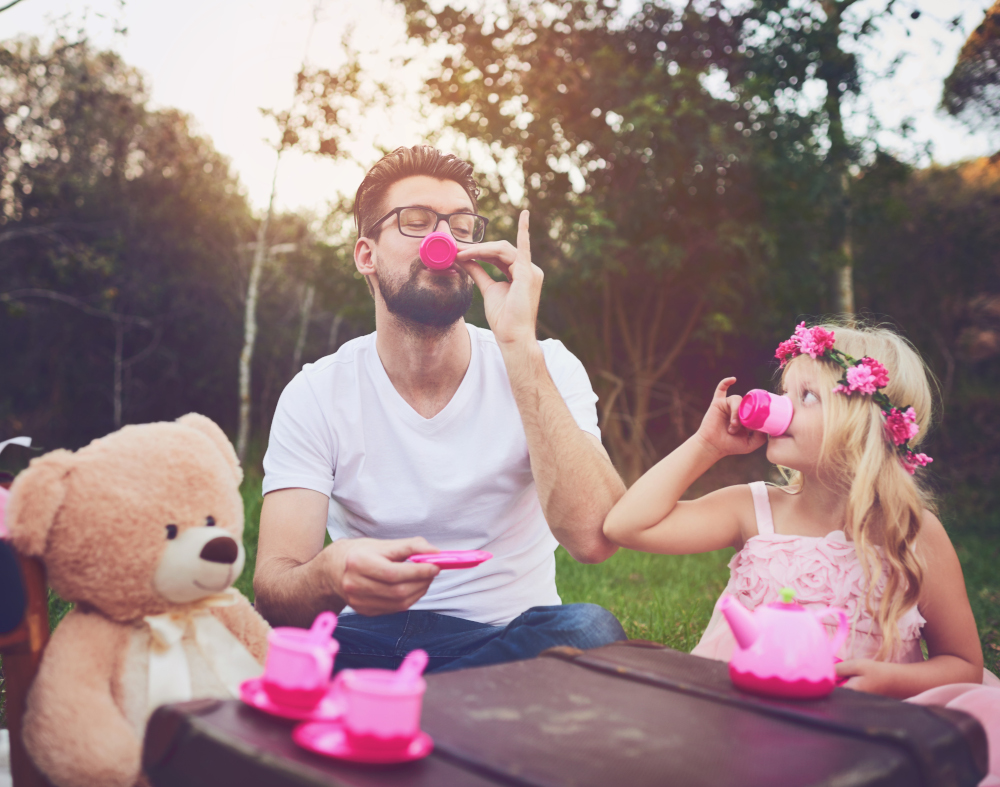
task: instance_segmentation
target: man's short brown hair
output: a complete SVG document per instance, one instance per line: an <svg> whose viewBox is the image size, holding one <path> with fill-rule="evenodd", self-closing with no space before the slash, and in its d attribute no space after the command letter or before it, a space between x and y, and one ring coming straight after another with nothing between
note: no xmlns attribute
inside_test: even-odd
<svg viewBox="0 0 1000 787"><path fill-rule="evenodd" d="M369 237L377 241L381 228L373 228L374 223L388 210L383 203L385 194L391 185L404 178L423 175L443 180L452 180L461 185L471 199L474 211L478 209L477 199L479 194L479 188L473 176L473 166L451 154L445 154L428 145L417 145L410 148L400 147L383 157L368 172L358 189L354 205L354 216L360 237Z"/></svg>

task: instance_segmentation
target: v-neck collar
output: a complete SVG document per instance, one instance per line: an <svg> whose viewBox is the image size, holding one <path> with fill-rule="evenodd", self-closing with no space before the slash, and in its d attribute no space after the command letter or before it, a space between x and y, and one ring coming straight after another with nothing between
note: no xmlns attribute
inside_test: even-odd
<svg viewBox="0 0 1000 787"><path fill-rule="evenodd" d="M377 350L377 333L372 334L372 351L369 355L369 369L380 396L387 405L392 407L405 422L419 429L433 431L441 428L455 417L456 413L460 412L469 398L475 377L478 373L480 362L480 350L474 326L466 323L471 349L470 361L462 380L451 399L444 408L431 418L426 418L419 414L402 396L394 386L383 365Z"/></svg>

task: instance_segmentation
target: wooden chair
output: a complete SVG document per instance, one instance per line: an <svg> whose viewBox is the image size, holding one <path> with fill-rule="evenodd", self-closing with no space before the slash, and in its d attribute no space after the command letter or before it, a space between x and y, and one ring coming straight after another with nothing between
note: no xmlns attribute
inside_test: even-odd
<svg viewBox="0 0 1000 787"><path fill-rule="evenodd" d="M21 732L28 690L37 671L49 636L48 597L45 568L39 559L25 557L15 552L25 587L26 605L24 616L17 628L0 635L0 650L6 687L6 715L10 739L10 760L14 787L52 787L32 763L24 747Z"/></svg>

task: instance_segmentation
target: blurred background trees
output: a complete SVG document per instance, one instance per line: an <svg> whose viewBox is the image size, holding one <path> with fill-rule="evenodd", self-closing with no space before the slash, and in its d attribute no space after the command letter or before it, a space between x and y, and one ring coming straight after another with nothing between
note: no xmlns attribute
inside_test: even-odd
<svg viewBox="0 0 1000 787"><path fill-rule="evenodd" d="M195 409L236 432L236 363L240 350L244 301L258 224L228 164L207 141L190 132L190 120L173 110L149 111L141 77L112 53L94 51L85 41L58 40L46 50L33 40L13 40L0 47L0 333L0 419L5 431L32 434L42 446L81 445L123 423L172 418ZM264 407L257 422L265 434L276 398L291 375L291 349L302 337L301 355L311 361L328 350L328 332L307 330L341 314L340 342L362 331L348 306L358 300L344 284L353 277L342 249L320 241L301 216L276 216L268 239L275 253L261 283L261 352L256 391ZM319 281L323 295L337 295L337 302L315 297L302 325L302 289Z"/></svg>
<svg viewBox="0 0 1000 787"><path fill-rule="evenodd" d="M920 170L844 129L844 113L877 78L850 51L884 20L909 14L890 3L865 18L847 12L851 0L757 0L737 7L727 3L622 5L613 0L447 4L400 0L410 39L442 54L422 96L443 145L471 158L481 173L483 212L492 216L491 237L513 238L517 208L531 209L533 254L547 272L539 335L559 338L584 361L598 394L602 432L616 465L629 482L694 430L717 379L733 372L741 389L770 385L772 347L801 319L850 312L890 322L916 344L940 380L944 415L931 448L937 482L988 509L1000 453L1000 163L988 159ZM43 448L80 445L124 423L173 418L195 409L237 435L238 368L250 280L265 217L254 215L227 161L176 110L151 110L141 77L113 54L94 50L87 42L16 39L0 45L0 418L3 432L31 434ZM272 214L264 234L250 380L248 438L263 442L279 394L296 370L373 327L370 298L353 265L349 196L318 214ZM345 69L332 73L303 66L293 107L273 114L283 144L326 156L345 156L350 114L393 98L387 87L371 84L349 52ZM976 122L997 117L996 6L968 41L943 91L945 109ZM469 318L485 325L478 300Z"/></svg>

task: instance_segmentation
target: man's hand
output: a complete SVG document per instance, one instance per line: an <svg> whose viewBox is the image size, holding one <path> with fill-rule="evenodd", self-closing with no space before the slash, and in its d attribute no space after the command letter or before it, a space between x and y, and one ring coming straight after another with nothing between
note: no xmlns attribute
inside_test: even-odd
<svg viewBox="0 0 1000 787"><path fill-rule="evenodd" d="M523 210L520 215L516 248L506 241L476 244L459 250L456 261L471 276L483 295L487 320L500 346L535 340L536 322L544 273L531 260L529 234L529 212ZM508 282L494 281L478 263L477 259L494 264L506 275Z"/></svg>
<svg viewBox="0 0 1000 787"><path fill-rule="evenodd" d="M330 545L333 581L337 594L358 613L371 616L392 613L407 610L423 596L441 569L436 565L405 562L409 555L440 552L421 536L406 539L384 540L367 538L345 539Z"/></svg>

